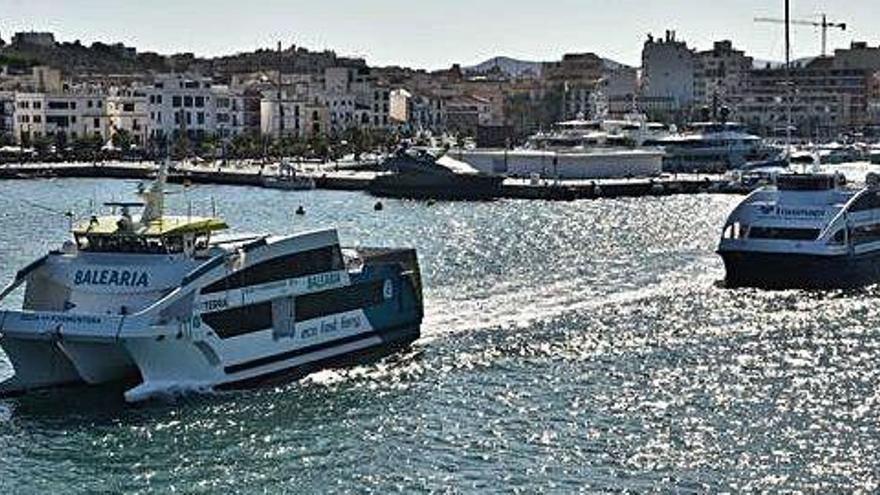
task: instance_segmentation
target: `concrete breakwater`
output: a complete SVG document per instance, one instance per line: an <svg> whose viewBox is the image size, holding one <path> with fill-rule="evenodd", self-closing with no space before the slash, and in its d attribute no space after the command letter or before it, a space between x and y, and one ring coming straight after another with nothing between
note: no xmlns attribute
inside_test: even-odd
<svg viewBox="0 0 880 495"><path fill-rule="evenodd" d="M505 180L499 193L499 198L548 200L568 200L712 193L745 194L751 189L717 175L680 175L653 178L613 179L601 180L539 181L511 178ZM120 163L111 164L69 163L7 165L0 167L0 180L63 178L100 178L142 180L149 180L155 176L155 165L151 163ZM175 168L169 180L176 183L213 184L266 187L266 178L277 177L277 169L256 167L205 167L191 166ZM366 191L376 172L339 170L333 165L301 173L314 179L317 189Z"/></svg>

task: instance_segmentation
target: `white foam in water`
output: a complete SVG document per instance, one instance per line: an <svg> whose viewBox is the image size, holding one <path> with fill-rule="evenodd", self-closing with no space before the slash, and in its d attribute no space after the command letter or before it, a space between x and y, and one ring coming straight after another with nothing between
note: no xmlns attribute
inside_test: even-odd
<svg viewBox="0 0 880 495"><path fill-rule="evenodd" d="M685 287L710 285L724 275L696 267L695 272L690 271L666 278L662 282L635 289L603 294L600 287L588 287L580 280L565 281L539 287L512 287L483 299L447 300L427 299L422 341L428 343L445 335L485 328L519 326L527 326L537 321L550 320L570 313L590 310L607 306L622 306L668 294L674 294Z"/></svg>

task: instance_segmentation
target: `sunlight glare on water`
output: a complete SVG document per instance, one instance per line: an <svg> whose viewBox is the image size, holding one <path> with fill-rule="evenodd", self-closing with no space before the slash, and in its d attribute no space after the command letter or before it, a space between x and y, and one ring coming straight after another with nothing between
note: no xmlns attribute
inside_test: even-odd
<svg viewBox="0 0 880 495"><path fill-rule="evenodd" d="M386 200L383 212L373 211L374 199L362 194L321 191L298 193L227 187L199 187L168 199L179 208L189 200L205 212L212 196L231 225L239 231L285 233L336 226L345 244L417 247L424 277L426 308L422 339L410 350L369 366L321 372L293 384L260 390L186 397L170 402L126 407L118 390L95 389L0 400L0 492L79 491L297 491L310 492L480 491L559 492L606 490L701 492L734 491L877 491L880 355L877 289L843 293L733 291L722 289L723 267L714 251L725 216L741 198L709 195L561 203L506 201L491 203L429 203ZM65 217L20 204L23 197L58 211L87 212L89 200L125 199L134 185L123 181L60 180L0 183L0 281L7 283L18 269L67 238ZM0 357L0 377L12 373L7 361ZM307 215L292 215L301 204Z"/></svg>

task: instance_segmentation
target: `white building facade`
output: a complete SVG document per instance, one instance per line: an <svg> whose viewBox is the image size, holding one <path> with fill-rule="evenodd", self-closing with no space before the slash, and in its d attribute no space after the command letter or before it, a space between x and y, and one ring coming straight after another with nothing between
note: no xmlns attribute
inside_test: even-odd
<svg viewBox="0 0 880 495"><path fill-rule="evenodd" d="M677 40L673 31L667 31L664 39L656 40L650 35L646 42L642 54L642 70L641 95L653 100L662 99L668 99L675 108L681 109L688 108L694 102L694 81L696 65L696 58L694 52L688 48L685 42Z"/></svg>
<svg viewBox="0 0 880 495"><path fill-rule="evenodd" d="M14 135L19 142L29 142L41 138L50 138L72 140L85 137L99 137L103 140L109 139L109 120L106 108L106 97L100 94L85 92L83 93L16 93L15 101Z"/></svg>

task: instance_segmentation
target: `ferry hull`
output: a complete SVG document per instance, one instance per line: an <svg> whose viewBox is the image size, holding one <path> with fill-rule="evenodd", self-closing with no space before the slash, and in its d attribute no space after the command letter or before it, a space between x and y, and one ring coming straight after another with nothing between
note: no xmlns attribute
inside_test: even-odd
<svg viewBox="0 0 880 495"><path fill-rule="evenodd" d="M726 286L732 288L754 288L774 290L796 289L821 290L858 288L880 282L880 251L868 254L827 256L786 253L771 253L740 251L724 251L719 253L724 260L726 271Z"/></svg>
<svg viewBox="0 0 880 495"><path fill-rule="evenodd" d="M0 344L12 363L16 374L0 385L0 396L77 384L131 383L135 386L124 393L126 401L135 402L182 393L241 388L298 378L323 368L357 364L398 351L419 338L423 309L420 273L415 250L359 248L349 271L332 271L258 285L244 285L242 291L233 286L242 270L263 267L290 252L289 240L262 246L265 255L236 272L228 273L226 265L208 262L206 269L193 275L190 287L135 315L108 315L42 311L0 311ZM197 288L210 303L195 301Z"/></svg>

